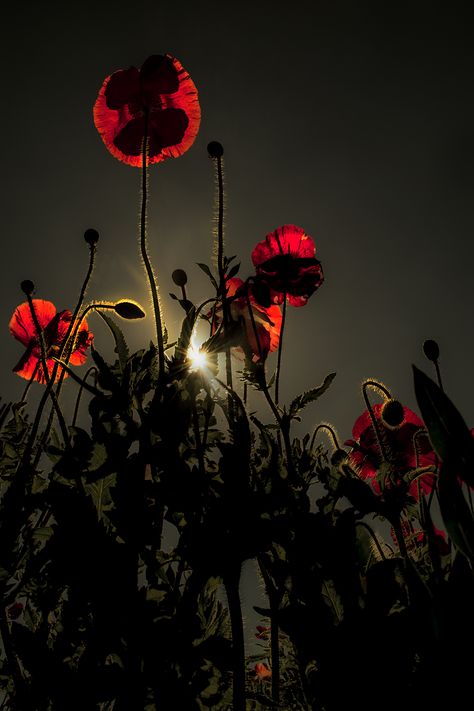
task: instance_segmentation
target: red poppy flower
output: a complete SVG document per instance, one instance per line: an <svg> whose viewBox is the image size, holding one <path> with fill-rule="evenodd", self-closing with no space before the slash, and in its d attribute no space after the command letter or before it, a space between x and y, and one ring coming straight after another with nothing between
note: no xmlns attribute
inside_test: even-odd
<svg viewBox="0 0 474 711"><path fill-rule="evenodd" d="M305 233L303 229L294 225L284 225L266 236L265 240L257 244L251 255L252 261L257 271L258 278L270 288L272 302L276 304L282 304L285 296L289 303L296 307L305 305L309 297L317 290L324 280L321 263L315 258L316 248L313 239Z"/></svg>
<svg viewBox="0 0 474 711"><path fill-rule="evenodd" d="M142 145L145 129L145 115L148 111L148 152L147 165L160 162L170 157L179 157L193 144L199 128L201 115L196 87L188 74L177 59L167 54L150 56L139 69L133 67L115 72L106 78L101 88L93 110L95 124L108 150L118 159L132 166L142 167Z"/></svg>
<svg viewBox="0 0 474 711"><path fill-rule="evenodd" d="M262 680L268 679L272 677L272 672L270 668L264 663L256 663L254 669L255 675L257 679Z"/></svg>
<svg viewBox="0 0 474 711"><path fill-rule="evenodd" d="M237 346L232 349L235 355L243 358L247 353L254 362L265 359L269 352L275 351L278 347L282 320L282 315L278 306L274 305L264 307L256 301L250 286L245 287L244 281L236 276L226 281L228 303L230 315L233 321L242 324L244 341L241 346ZM214 332L218 328L222 320L222 306L216 309L214 317ZM245 292L245 288L249 289L248 297L252 314L249 311L249 306ZM212 317L212 312L207 316Z"/></svg>
<svg viewBox="0 0 474 711"><path fill-rule="evenodd" d="M41 383L46 383L41 362L41 350L40 343L28 302L26 302L17 307L9 323L9 328L12 335L26 347L26 351L13 370L20 376L28 380L34 375L34 379ZM40 299L33 299L33 304L38 321L43 333L46 349L46 364L50 377L55 363L52 356L57 356L70 324L72 313L66 309L56 314L56 308L53 303ZM69 363L73 365L82 365L87 359L86 352L93 339L93 334L88 331L87 321L83 320L79 329L73 349L69 358ZM55 377L57 381L61 373L60 367Z"/></svg>
<svg viewBox="0 0 474 711"><path fill-rule="evenodd" d="M395 427L388 425L381 415L385 404L374 404L372 410L378 425L383 445L390 462L393 466L397 476L401 479L405 475L417 468L417 460L419 467L432 466L436 465L436 458L427 434L420 435L416 440L416 452L413 438L417 432L425 432L424 423L416 414L407 407L403 407L403 421ZM354 467L363 479L370 479L374 489L377 493L381 493L380 485L376 478L380 466L383 462L382 456L369 412L366 410L356 421L352 431L354 440L347 440L345 444L352 447L349 458ZM424 495L433 489L435 475L428 473L420 476L411 483L409 491L412 496L418 499L418 483Z"/></svg>

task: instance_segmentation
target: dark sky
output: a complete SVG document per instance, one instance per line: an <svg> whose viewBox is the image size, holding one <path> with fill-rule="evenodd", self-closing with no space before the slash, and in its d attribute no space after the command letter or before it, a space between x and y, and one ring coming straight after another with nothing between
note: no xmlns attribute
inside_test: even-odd
<svg viewBox="0 0 474 711"><path fill-rule="evenodd" d="M182 157L151 168L149 240L170 335L174 339L183 314L167 296L174 287L170 275L177 266L189 271L189 296L198 302L209 296L206 280L194 262L211 260L214 181L205 146L213 139L224 143L227 192L227 252L241 257L243 278L251 272L250 251L268 232L285 223L299 224L315 239L326 282L303 309L288 309L282 401L320 382L329 371L338 372L333 386L320 402L307 409L306 430L323 420L334 422L344 440L364 405L358 390L365 377L381 378L404 403L414 408L411 362L432 373L420 349L424 338L438 339L445 386L470 426L474 426L472 297L473 231L473 27L462 4L316 1L266 2L82 2L13 3L3 18L2 129L2 271L0 305L4 327L1 395L6 400L19 398L25 383L10 372L23 350L8 334L8 321L16 305L23 300L18 284L27 277L37 285L36 296L53 301L59 309L74 307L87 266L88 252L81 235L90 226L101 232L97 266L88 296L95 299L133 298L148 306L148 294L137 243L140 171L116 161L106 150L92 122L92 106L105 76L118 69L140 64L151 54L170 52L178 58L191 75L200 93L203 124L194 146ZM152 318L123 327L133 349L146 346L153 335ZM110 355L110 337L94 315L90 321L97 349Z"/></svg>

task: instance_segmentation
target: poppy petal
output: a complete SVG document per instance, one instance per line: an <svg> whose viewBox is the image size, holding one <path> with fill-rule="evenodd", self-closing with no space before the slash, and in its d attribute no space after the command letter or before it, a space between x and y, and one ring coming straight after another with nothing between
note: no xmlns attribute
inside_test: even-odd
<svg viewBox="0 0 474 711"><path fill-rule="evenodd" d="M181 109L174 109L170 108L153 114L150 122L149 159L156 157L165 148L179 144L182 140L189 122L185 112Z"/></svg>
<svg viewBox="0 0 474 711"><path fill-rule="evenodd" d="M136 103L140 101L139 71L134 67L125 70L118 70L106 79L104 83L104 94L106 105L110 110L120 110L125 104Z"/></svg>
<svg viewBox="0 0 474 711"><path fill-rule="evenodd" d="M9 330L13 337L20 341L23 345L28 346L31 340L37 338L37 333L28 302L24 302L16 308L10 321L9 326ZM56 308L52 302L47 301L40 299L32 299L33 305L38 322L41 328L45 329L56 313Z"/></svg>
<svg viewBox="0 0 474 711"><path fill-rule="evenodd" d="M157 101L161 104L161 95L176 93L179 89L179 82L178 72L171 57L167 55L153 55L146 60L143 64L140 71L140 85L142 96L146 104L150 107L154 105Z"/></svg>
<svg viewBox="0 0 474 711"><path fill-rule="evenodd" d="M116 134L113 139L113 143L116 150L114 154L117 158L119 154L124 156L133 157L141 162L141 156L145 125L144 117L140 116L129 120Z"/></svg>

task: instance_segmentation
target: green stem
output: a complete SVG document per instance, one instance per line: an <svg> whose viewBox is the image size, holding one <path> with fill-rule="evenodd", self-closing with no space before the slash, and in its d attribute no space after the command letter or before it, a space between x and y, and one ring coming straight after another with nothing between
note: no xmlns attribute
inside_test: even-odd
<svg viewBox="0 0 474 711"><path fill-rule="evenodd" d="M261 556L257 556L257 560L265 585L269 602L271 615L270 641L271 653L272 687L272 698L275 704L279 706L280 700L280 660L279 637L279 628L278 617L279 605L278 592L273 583Z"/></svg>

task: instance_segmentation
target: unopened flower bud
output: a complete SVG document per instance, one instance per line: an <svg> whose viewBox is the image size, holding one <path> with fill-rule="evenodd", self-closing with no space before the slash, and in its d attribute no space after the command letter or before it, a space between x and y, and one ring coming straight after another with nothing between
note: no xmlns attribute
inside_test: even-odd
<svg viewBox="0 0 474 711"><path fill-rule="evenodd" d="M218 158L223 156L224 149L221 143L216 141L212 141L208 144L207 149L210 157L213 158Z"/></svg>
<svg viewBox="0 0 474 711"><path fill-rule="evenodd" d="M84 238L87 243L91 246L95 246L97 243L99 239L99 235L98 231L92 228L88 228L84 233Z"/></svg>
<svg viewBox="0 0 474 711"><path fill-rule="evenodd" d="M142 309L137 303L129 301L123 300L118 302L114 304L114 309L117 314L123 318L130 320L143 318L145 317L145 313Z"/></svg>
<svg viewBox="0 0 474 711"><path fill-rule="evenodd" d="M404 422L404 410L402 404L398 400L390 399L384 403L381 412L381 416L382 422L390 428L395 429L399 427Z"/></svg>
<svg viewBox="0 0 474 711"><path fill-rule="evenodd" d="M31 280L25 280L21 282L20 287L23 292L28 296L32 295L35 289L34 284Z"/></svg>
<svg viewBox="0 0 474 711"><path fill-rule="evenodd" d="M424 341L423 346L423 351L428 360L435 362L439 359L439 347L436 341L429 339Z"/></svg>
<svg viewBox="0 0 474 711"><path fill-rule="evenodd" d="M337 468L341 464L347 460L348 454L344 449L338 448L333 453L330 460L332 465Z"/></svg>
<svg viewBox="0 0 474 711"><path fill-rule="evenodd" d="M185 271L181 269L177 269L172 272L172 278L175 284L178 286L182 287L186 285L187 281L187 275Z"/></svg>

